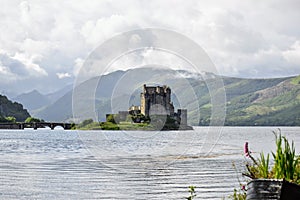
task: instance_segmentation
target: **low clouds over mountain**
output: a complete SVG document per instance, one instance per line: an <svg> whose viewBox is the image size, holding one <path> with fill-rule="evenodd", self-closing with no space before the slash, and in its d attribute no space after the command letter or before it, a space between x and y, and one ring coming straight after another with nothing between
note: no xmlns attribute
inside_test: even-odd
<svg viewBox="0 0 300 200"><path fill-rule="evenodd" d="M15 0L11 1L7 0L1 3L0 14L0 77L1 85L0 90L20 92L36 89L47 92L54 91L61 87L72 82L77 74L83 62L92 51L104 41L119 33L134 29L152 27L173 30L187 36L199 44L208 54L221 74L230 76L247 77L274 77L300 74L300 29L297 22L300 17L300 3L296 0L279 1L269 0L260 2L247 0L243 1L234 0L224 1L199 1L195 0L187 1L180 0L170 1L140 1L136 0L124 1L40 1L36 0L26 1ZM120 64L119 69L123 69Z"/></svg>

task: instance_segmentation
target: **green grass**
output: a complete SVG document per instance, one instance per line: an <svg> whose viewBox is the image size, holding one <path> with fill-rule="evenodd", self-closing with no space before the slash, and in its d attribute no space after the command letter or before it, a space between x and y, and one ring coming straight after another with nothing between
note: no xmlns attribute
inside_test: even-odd
<svg viewBox="0 0 300 200"><path fill-rule="evenodd" d="M249 126L255 125L268 126L276 126L280 125L285 126L300 126L300 88L296 87L274 98L266 99L262 101L253 103L253 99L255 99L255 94L249 94L245 95L232 99L227 106L227 110L226 121L225 125L240 125Z"/></svg>
<svg viewBox="0 0 300 200"><path fill-rule="evenodd" d="M210 103L204 105L200 108L207 109L211 109L212 108L212 104Z"/></svg>
<svg viewBox="0 0 300 200"><path fill-rule="evenodd" d="M286 137L282 136L280 135L282 134L276 134L276 144L277 148L275 153L274 151L272 154L275 162L273 169L274 178L279 179L285 179L292 182L300 184L299 173L300 173L299 168L299 160L296 155L293 140L291 144L290 144Z"/></svg>
<svg viewBox="0 0 300 200"><path fill-rule="evenodd" d="M274 111L275 111L274 107L268 107L261 105L253 104L255 105L252 105L245 109L245 110L247 114L247 115L251 116L256 115L265 115L270 113Z"/></svg>
<svg viewBox="0 0 300 200"><path fill-rule="evenodd" d="M300 76L298 76L294 78L291 80L291 83L295 85L299 85L300 83Z"/></svg>
<svg viewBox="0 0 300 200"><path fill-rule="evenodd" d="M83 126L77 126L77 129L80 130L155 130L155 126L154 128L151 124L145 123L138 123L122 122L119 124L114 123L110 122L91 122L93 123L86 124Z"/></svg>
<svg viewBox="0 0 300 200"><path fill-rule="evenodd" d="M236 189L235 188L233 194L229 196L229 199L236 200L246 200L246 193L245 191L241 191L240 189L240 191Z"/></svg>
<svg viewBox="0 0 300 200"><path fill-rule="evenodd" d="M260 104L268 106L277 106L290 104L294 103L300 93L300 88L295 88L289 91L286 91L286 92L273 98L268 99Z"/></svg>

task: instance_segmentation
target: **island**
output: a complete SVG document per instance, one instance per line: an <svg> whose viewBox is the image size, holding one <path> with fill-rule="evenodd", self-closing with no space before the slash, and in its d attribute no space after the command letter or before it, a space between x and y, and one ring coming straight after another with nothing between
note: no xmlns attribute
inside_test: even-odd
<svg viewBox="0 0 300 200"><path fill-rule="evenodd" d="M175 112L174 106L171 100L171 88L165 85L163 86L148 86L144 83L140 97L140 105L134 105L130 106L127 110L112 114L106 114L106 121L98 123L91 120L86 120L77 126L80 129L91 129L114 130L192 130L193 128L187 124L187 109L177 109L177 112Z"/></svg>

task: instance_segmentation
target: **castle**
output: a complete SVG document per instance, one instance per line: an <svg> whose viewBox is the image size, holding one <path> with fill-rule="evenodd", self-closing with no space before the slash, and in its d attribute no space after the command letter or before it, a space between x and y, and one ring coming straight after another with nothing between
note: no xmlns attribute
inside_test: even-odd
<svg viewBox="0 0 300 200"><path fill-rule="evenodd" d="M143 87L143 92L142 92L140 97L141 103L141 112L144 116L157 115L157 114L161 115L165 115L174 116L174 107L172 102L171 101L171 90L170 88L166 86L160 87L161 86L151 87L147 87L145 83Z"/></svg>
<svg viewBox="0 0 300 200"><path fill-rule="evenodd" d="M140 110L143 115L152 118L149 116L154 115L166 115L176 120L176 122L182 126L187 126L187 110L185 109L178 109L177 113L175 112L174 111L174 107L172 102L171 101L171 89L165 85L163 87L157 86L153 86L147 87L145 83L143 86L143 91L140 96L141 102Z"/></svg>
<svg viewBox="0 0 300 200"><path fill-rule="evenodd" d="M161 86L148 86L144 83L142 92L140 95L140 106L136 106L134 105L129 108L128 111L119 111L117 117L119 122L127 120L129 115L131 116L135 116L134 122L139 123L145 121L142 119L149 119L152 121L152 116L154 120L154 118L158 116L165 116L165 120L164 123L169 123L162 128L165 129L169 129L165 127L172 127L172 129L192 129L187 124L187 109L178 109L176 113L174 110L174 106L171 100L171 90L167 85ZM108 113L107 117L110 115ZM171 120L171 125L170 123Z"/></svg>

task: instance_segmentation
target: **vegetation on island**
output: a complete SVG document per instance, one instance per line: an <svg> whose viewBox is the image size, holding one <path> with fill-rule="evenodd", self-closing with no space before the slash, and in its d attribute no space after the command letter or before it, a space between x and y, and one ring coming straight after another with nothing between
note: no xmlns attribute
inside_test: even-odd
<svg viewBox="0 0 300 200"><path fill-rule="evenodd" d="M24 109L22 104L15 102L10 101L6 96L0 95L0 123L16 123L23 122L27 123L40 122L44 122L44 120L32 117L30 115L26 109Z"/></svg>
<svg viewBox="0 0 300 200"><path fill-rule="evenodd" d="M162 115L154 115L150 117L152 118L146 117L142 114L132 115L128 115L125 120L120 120L120 116L117 114L109 114L108 116L107 114L106 122L96 122L92 119L87 119L76 125L76 128L82 130L177 130L181 127L175 122L176 120L168 116ZM188 128L190 127L185 127Z"/></svg>
<svg viewBox="0 0 300 200"><path fill-rule="evenodd" d="M76 129L85 130L151 130L147 123L137 123L139 124L128 122L122 122L117 124L117 123L109 121L107 122L95 122L91 119L87 119L77 125L76 124Z"/></svg>
<svg viewBox="0 0 300 200"><path fill-rule="evenodd" d="M0 122L3 123L16 123L16 118L11 116L6 117L0 116Z"/></svg>
<svg viewBox="0 0 300 200"><path fill-rule="evenodd" d="M9 100L6 96L0 95L0 123L9 123L22 122L26 120L30 115L27 110L23 108L23 105L16 102L13 102Z"/></svg>
<svg viewBox="0 0 300 200"><path fill-rule="evenodd" d="M44 120L32 117L29 117L23 122L28 123L40 122L44 122Z"/></svg>

